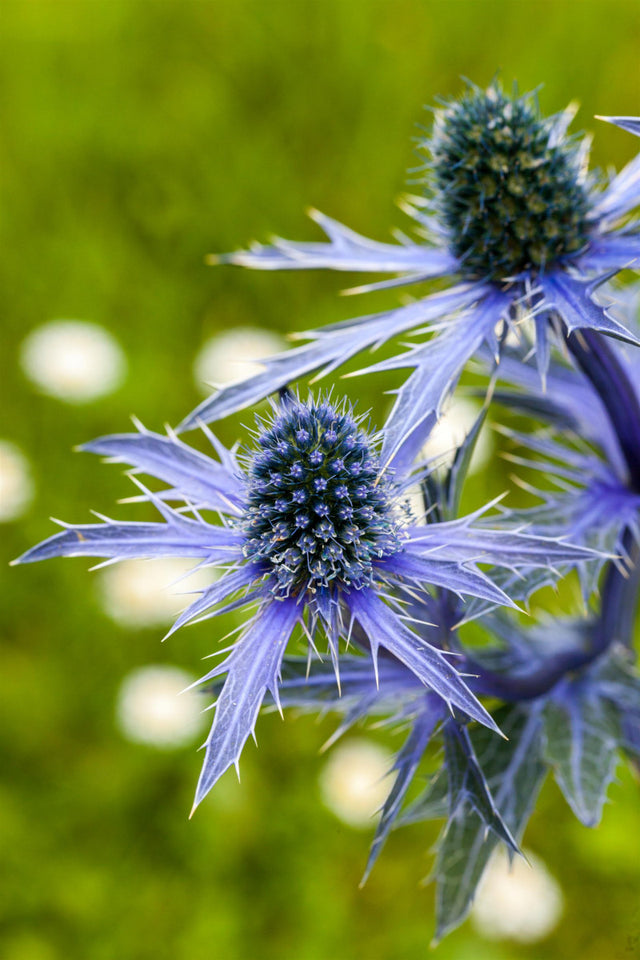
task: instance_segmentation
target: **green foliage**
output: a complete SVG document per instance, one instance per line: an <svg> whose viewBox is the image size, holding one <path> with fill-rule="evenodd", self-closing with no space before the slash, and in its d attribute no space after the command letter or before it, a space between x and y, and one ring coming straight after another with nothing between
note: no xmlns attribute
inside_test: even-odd
<svg viewBox="0 0 640 960"><path fill-rule="evenodd" d="M616 750L619 734L617 721L612 705L596 697L582 697L578 695L567 704L550 702L544 712L545 759L553 766L555 778L567 801L579 819L587 826L596 826L600 821L609 786L613 778L617 761Z"/></svg>
<svg viewBox="0 0 640 960"><path fill-rule="evenodd" d="M437 884L436 902L437 922L436 938L440 939L459 924L470 908L479 879L499 839L499 833L494 824L502 822L502 834L512 834L517 840L521 838L530 816L546 772L540 757L540 719L538 713L517 707L506 707L496 712L496 720L508 740L487 737L479 728L475 733L473 746L493 796L488 795L481 776L474 776L468 802L476 812L475 816L468 810L454 810L445 830L434 873Z"/></svg>

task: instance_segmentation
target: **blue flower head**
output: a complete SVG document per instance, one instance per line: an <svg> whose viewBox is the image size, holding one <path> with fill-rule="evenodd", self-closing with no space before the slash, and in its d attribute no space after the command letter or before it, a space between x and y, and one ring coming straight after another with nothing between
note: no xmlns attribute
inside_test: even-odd
<svg viewBox="0 0 640 960"><path fill-rule="evenodd" d="M375 561L395 554L401 547L401 532L393 485L381 473L378 455L369 436L358 425L351 412L323 401L303 405L294 400L287 402L258 437L258 448L247 460L247 510L243 525L246 535L244 557L264 563L273 574L275 595L329 593L350 586L356 589L373 583Z"/></svg>
<svg viewBox="0 0 640 960"><path fill-rule="evenodd" d="M565 335L577 330L596 331L637 344L637 338L593 297L599 284L640 260L640 232L628 216L640 203L640 156L607 184L588 172L588 139L569 137L566 132L575 112L572 106L558 116L543 118L532 95L507 95L496 82L485 91L472 85L459 100L444 103L434 111L433 132L420 143L429 158L424 168L424 195L407 199L403 206L416 223L419 240L390 244L369 240L314 210L311 215L327 234L329 243L294 243L276 238L273 244L212 258L212 262L228 263L258 269L322 269L399 274L395 278L355 288L351 294L415 283L438 277L452 276L455 285L394 309L309 332L310 343L265 361L265 370L239 384L225 388L207 400L182 423L184 430L225 416L310 373L327 374L358 353L411 330L432 333L432 338L360 372L407 368L412 371L399 390L386 427L382 460L409 463L414 459L470 357L485 343L497 362L502 352L502 331L532 317L535 325L537 364L543 381L548 367L551 334L558 330Z"/></svg>
<svg viewBox="0 0 640 960"><path fill-rule="evenodd" d="M582 560L588 552L555 540L476 525L474 516L428 525L413 523L403 510L404 490L412 480L409 473L390 478L382 472L376 439L367 434L349 408L323 399L304 402L288 393L267 422L260 422L255 446L244 455L245 467L208 432L219 459L215 460L189 447L172 434L163 436L147 431L101 438L83 448L128 464L167 483L169 488L159 493L144 492L162 514L163 522L106 522L87 525L64 525L65 529L24 554L22 563L57 556L96 556L111 559L183 556L221 567L224 573L179 616L171 632L190 621L209 618L227 608L253 604L256 609L226 658L201 679L209 681L226 674L216 709L196 798L197 804L227 768L237 763L267 692L278 703L281 665L290 637L301 626L314 652L323 633L338 681L342 646L357 628L377 670L379 649L391 654L446 706L495 730L495 723L441 649L406 625L400 593L430 585L497 605L515 605L477 566L478 561L516 571ZM203 518L204 510L222 517L222 525Z"/></svg>
<svg viewBox="0 0 640 960"><path fill-rule="evenodd" d="M551 136L553 124L540 117L534 103L527 97L509 97L495 84L486 91L470 88L464 96L436 112L433 133L422 145L430 155L427 189L431 189L434 209L447 236L449 248L459 260L464 275L500 282L528 271L539 271L579 252L589 240L589 203L583 175L578 142Z"/></svg>

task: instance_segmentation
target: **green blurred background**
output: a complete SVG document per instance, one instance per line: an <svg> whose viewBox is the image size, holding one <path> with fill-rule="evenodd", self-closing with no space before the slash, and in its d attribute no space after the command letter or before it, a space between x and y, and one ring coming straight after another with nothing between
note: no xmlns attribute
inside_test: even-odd
<svg viewBox="0 0 640 960"><path fill-rule="evenodd" d="M2 367L0 436L17 443L32 463L37 496L25 519L4 526L1 550L7 561L52 531L48 515L87 522L90 507L114 513L113 501L132 492L119 471L70 449L100 433L126 430L133 411L151 428L178 422L199 400L190 369L199 346L217 331L250 323L281 331L309 328L374 307L336 299L341 278L329 275L256 274L204 266L204 256L275 232L294 239L317 237L303 210L312 204L367 235L388 240L390 227L407 227L393 203L414 160L411 143L425 103L460 90L460 74L486 84L498 69L508 85L516 77L523 91L542 84L541 106L552 113L576 97L583 107L576 127L596 128L594 164L624 164L637 146L627 134L592 121L592 115L640 113L640 6L637 1L345 0L252 2L4 0L0 14ZM119 685L130 669L150 663L176 664L196 673L221 632L210 623L191 628L160 645L161 629L125 629L106 617L84 560L0 571L4 582L0 723L3 781L0 790L0 955L4 960L113 959L402 960L426 955L433 928L432 888L418 885L430 869L434 829L415 827L395 833L365 889L357 889L370 837L341 824L320 802L318 749L335 726L331 720L263 718L259 728L260 751L247 747L241 786L228 774L191 822L187 819L200 761L194 746L165 753L125 740L113 719ZM597 832L581 828L548 784L525 840L561 882L567 904L562 924L545 942L530 946L485 943L468 923L437 949L438 958L618 958L640 952L640 808L637 783L624 774ZM54 318L91 319L111 331L127 353L129 375L118 391L92 404L73 406L36 392L19 367L19 348L27 332ZM370 381L346 383L379 417L384 408ZM473 485L477 500L504 480L492 473ZM245 417L220 425L221 437L231 443Z"/></svg>

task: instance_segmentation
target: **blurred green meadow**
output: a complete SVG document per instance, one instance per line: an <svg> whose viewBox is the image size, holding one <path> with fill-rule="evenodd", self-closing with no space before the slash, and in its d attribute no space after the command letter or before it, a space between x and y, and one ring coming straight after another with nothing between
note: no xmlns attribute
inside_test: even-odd
<svg viewBox="0 0 640 960"><path fill-rule="evenodd" d="M174 664L196 675L226 629L210 620L159 643L165 628L121 626L108 616L87 561L75 560L8 569L6 562L53 531L48 515L87 523L91 508L131 519L143 513L113 503L135 492L121 472L71 448L102 433L127 430L133 412L152 430L180 420L201 398L191 373L195 354L210 336L240 325L283 332L314 327L392 302L393 292L356 303L335 296L353 278L320 274L265 274L205 266L204 257L275 233L300 240L319 236L303 212L313 205L367 235L386 241L391 228L409 227L394 204L415 161L411 141L436 95L458 93L463 75L485 85L498 69L506 85L516 77L522 91L539 86L542 110L553 113L574 98L582 104L575 128L595 129L594 165L624 164L638 146L627 134L592 120L594 114L640 113L640 6L636 0L449 0L443 3L414 0L213 0L4 0L0 14L1 315L0 438L15 443L30 462L36 496L24 516L3 525L2 658L0 708L0 957L4 960L407 960L427 955L433 928L433 888L419 881L429 873L436 828L416 826L394 834L364 890L358 888L372 832L350 829L322 804L318 775L327 758L318 751L335 726L333 719L264 717L258 727L260 749L247 745L240 786L230 771L190 822L187 818L199 769L198 736L178 750L160 750L126 739L114 717L120 684L132 669L150 664ZM603 823L595 832L581 827L548 783L524 843L541 857L562 887L566 907L561 923L545 941L530 945L482 940L469 922L437 948L438 959L472 960L640 957L640 800L637 783L626 772L613 787ZM29 332L55 318L90 321L106 327L126 353L127 375L118 390L90 403L72 404L37 391L20 366L21 345ZM380 422L389 401L367 379L345 381L345 389ZM476 476L470 496L475 504L510 484L504 463ZM248 413L218 425L221 438L229 444L253 417ZM393 748L398 740L382 731L361 734Z"/></svg>

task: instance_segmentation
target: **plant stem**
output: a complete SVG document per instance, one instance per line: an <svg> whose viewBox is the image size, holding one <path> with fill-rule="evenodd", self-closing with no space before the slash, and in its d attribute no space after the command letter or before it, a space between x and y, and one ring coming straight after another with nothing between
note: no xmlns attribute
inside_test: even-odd
<svg viewBox="0 0 640 960"><path fill-rule="evenodd" d="M592 330L580 330L566 336L566 343L577 364L596 390L607 412L629 472L629 488L640 493L640 401L624 367L605 337Z"/></svg>

